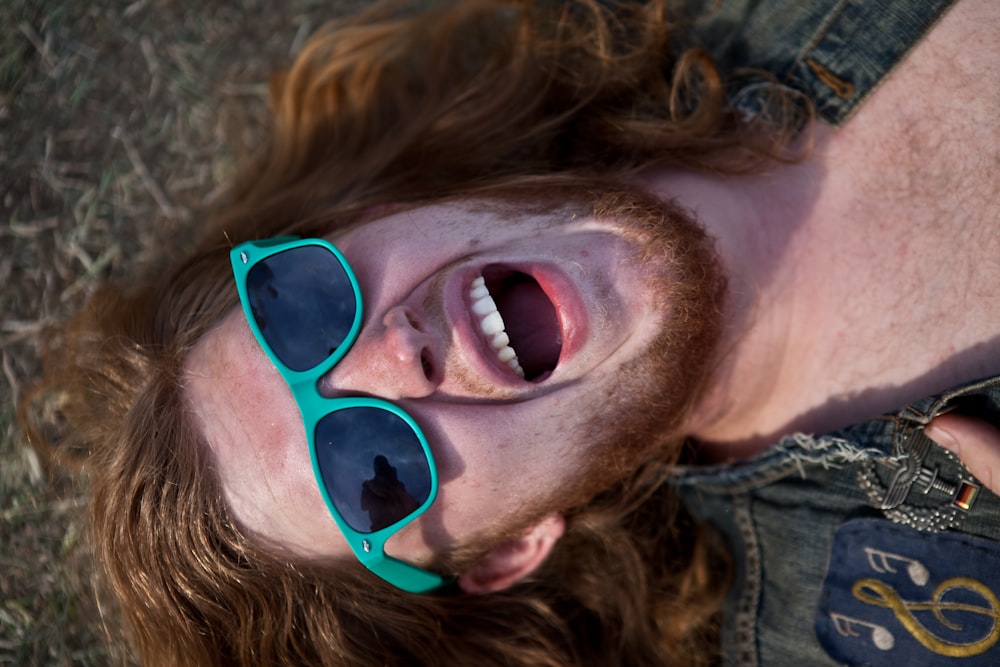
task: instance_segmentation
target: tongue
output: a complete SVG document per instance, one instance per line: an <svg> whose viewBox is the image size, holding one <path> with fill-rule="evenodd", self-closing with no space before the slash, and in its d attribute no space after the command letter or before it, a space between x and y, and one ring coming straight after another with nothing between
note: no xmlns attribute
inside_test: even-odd
<svg viewBox="0 0 1000 667"><path fill-rule="evenodd" d="M554 307L538 284L528 276L523 276L518 280L507 283L504 289L494 298L502 317L513 348L528 380L543 378L557 366L562 346L561 333Z"/></svg>

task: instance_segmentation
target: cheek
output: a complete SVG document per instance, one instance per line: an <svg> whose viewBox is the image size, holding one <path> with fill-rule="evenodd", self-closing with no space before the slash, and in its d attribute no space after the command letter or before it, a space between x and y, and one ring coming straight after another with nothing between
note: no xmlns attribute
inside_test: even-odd
<svg viewBox="0 0 1000 667"><path fill-rule="evenodd" d="M432 410L421 410L421 415L414 413L431 443L442 484L465 478L480 485L514 484L514 477L533 477L556 462L565 466L564 456L575 447L574 437L576 420L580 413L578 402L571 397L548 395L520 403L497 405L478 405L462 404L437 406Z"/></svg>
<svg viewBox="0 0 1000 667"><path fill-rule="evenodd" d="M250 527L270 541L291 552L307 556L342 555L347 553L346 545L323 500L306 454L305 458L293 457L279 462L277 467L259 471L254 483L242 485L243 493L250 492L253 496L242 499L243 507L252 517L249 523Z"/></svg>

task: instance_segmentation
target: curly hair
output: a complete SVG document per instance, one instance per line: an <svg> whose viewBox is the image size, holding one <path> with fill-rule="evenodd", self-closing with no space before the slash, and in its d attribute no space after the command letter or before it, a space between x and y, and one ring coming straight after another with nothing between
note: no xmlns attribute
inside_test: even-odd
<svg viewBox="0 0 1000 667"><path fill-rule="evenodd" d="M423 597L404 594L372 576L357 563L316 563L275 554L255 542L231 517L202 437L184 406L182 365L195 342L237 304L226 257L231 243L280 234L317 235L358 223L375 207L488 194L514 184L581 187L608 178L620 180L654 165L740 172L764 158L782 158L789 134L785 128L752 129L727 107L723 83L705 53L673 51L674 27L664 2L604 5L592 0L559 3L474 0L424 9L380 7L314 35L292 67L272 80L272 130L258 158L236 179L221 207L202 223L192 247L162 252L156 265L128 284L107 285L48 343L44 378L21 406L20 423L35 445L73 454L82 461L91 491L91 536L103 588L115 602L126 636L144 665L598 665L709 664L717 658L715 620L726 585L724 556L714 537L692 524L663 480L679 449L677 442L611 490L568 512L568 531L546 563L527 580L505 591L477 597L449 590ZM56 405L59 427L53 426L42 405Z"/></svg>

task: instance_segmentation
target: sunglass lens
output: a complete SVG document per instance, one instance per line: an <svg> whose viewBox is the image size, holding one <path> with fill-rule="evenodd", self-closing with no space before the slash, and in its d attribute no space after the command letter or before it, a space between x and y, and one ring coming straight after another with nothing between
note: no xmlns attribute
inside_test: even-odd
<svg viewBox="0 0 1000 667"><path fill-rule="evenodd" d="M411 514L425 503L431 492L431 477L428 459L414 430L402 419L390 411L372 407L343 408L326 416L317 425L315 433L316 456L322 479L330 499L348 525L358 532L369 533L389 526Z"/></svg>
<svg viewBox="0 0 1000 667"><path fill-rule="evenodd" d="M310 245L293 248L270 256L256 263L248 272L246 286L252 312L257 325L271 350L287 367L295 371L304 371L316 366L332 355L343 343L352 328L358 306L351 280L337 257L321 246Z"/></svg>

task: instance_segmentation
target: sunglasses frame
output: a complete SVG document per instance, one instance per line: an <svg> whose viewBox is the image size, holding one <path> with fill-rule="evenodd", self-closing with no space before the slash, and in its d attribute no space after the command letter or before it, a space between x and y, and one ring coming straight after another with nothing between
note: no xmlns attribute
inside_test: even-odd
<svg viewBox="0 0 1000 667"><path fill-rule="evenodd" d="M439 575L394 558L385 553L385 544L393 535L422 514L434 503L438 490L438 474L432 452L422 431L410 415L394 404L378 398L348 397L329 398L321 395L317 387L318 380L337 364L355 342L361 327L363 309L361 292L355 275L346 259L336 247L322 239L285 236L266 240L245 242L230 250L230 259L245 318L258 343L290 388L303 420L315 478L327 508L357 559L369 570L397 588L414 593L423 593L443 586L448 582ZM332 501L322 476L316 452L315 432L320 421L328 415L339 410L358 407L382 409L394 414L408 424L416 436L427 458L430 476L430 489L427 499L412 513L387 527L368 533L359 532L350 526ZM287 367L273 351L259 328L253 313L247 288L247 275L257 263L274 255L306 246L319 246L329 251L340 264L351 282L357 305L354 322L344 341L333 354L311 369L296 371Z"/></svg>

